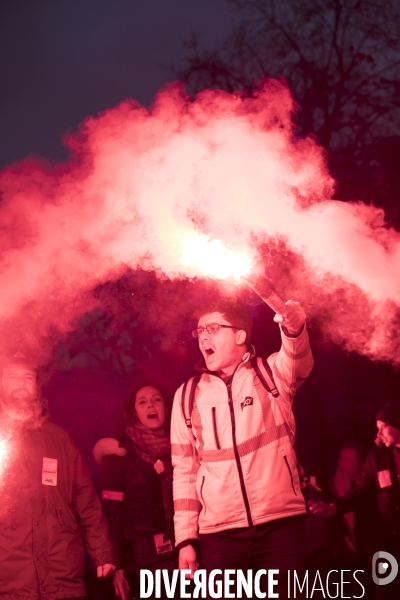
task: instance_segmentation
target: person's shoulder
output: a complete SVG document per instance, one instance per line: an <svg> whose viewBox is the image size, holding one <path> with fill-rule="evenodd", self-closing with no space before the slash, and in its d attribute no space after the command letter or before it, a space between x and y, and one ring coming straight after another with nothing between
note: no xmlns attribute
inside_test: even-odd
<svg viewBox="0 0 400 600"><path fill-rule="evenodd" d="M80 453L78 447L71 435L61 426L49 420L42 424L41 429L48 442L62 454Z"/></svg>
<svg viewBox="0 0 400 600"><path fill-rule="evenodd" d="M190 377L183 382L176 390L175 394L174 395L174 402L181 399L183 395L184 392L189 392L191 384L191 383L196 375Z"/></svg>
<svg viewBox="0 0 400 600"><path fill-rule="evenodd" d="M192 379L194 377L189 377L189 378L184 381L184 382L180 384L176 390L175 395L175 396L178 394L182 394L183 390L186 385L187 388L187 386Z"/></svg>
<svg viewBox="0 0 400 600"><path fill-rule="evenodd" d="M47 432L56 436L60 436L60 437L65 439L66 438L71 439L71 437L67 431L61 426L57 424L50 420L48 420L43 423L42 428L43 429Z"/></svg>

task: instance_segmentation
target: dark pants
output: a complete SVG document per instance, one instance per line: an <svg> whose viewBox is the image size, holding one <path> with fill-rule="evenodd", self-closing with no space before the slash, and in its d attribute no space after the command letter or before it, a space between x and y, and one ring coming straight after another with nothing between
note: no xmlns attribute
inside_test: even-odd
<svg viewBox="0 0 400 600"><path fill-rule="evenodd" d="M227 535L222 533L200 535L200 539L202 568L207 570L207 574L214 569L241 569L247 576L247 569L253 569L253 578L256 571L262 569L279 569L279 575L273 576L279 582L272 590L279 594L279 600L294 596L288 596L288 570L292 580L294 569L298 575L302 575L307 554L307 549L303 517L291 517L273 521L259 527L263 534L258 535L257 527L254 536L247 538ZM260 582L261 591L268 593L266 576L262 576ZM235 586L231 586L230 592L235 591Z"/></svg>

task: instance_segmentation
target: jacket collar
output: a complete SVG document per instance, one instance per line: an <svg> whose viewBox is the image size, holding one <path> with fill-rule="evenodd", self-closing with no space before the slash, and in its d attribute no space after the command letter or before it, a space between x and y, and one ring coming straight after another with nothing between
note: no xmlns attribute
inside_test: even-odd
<svg viewBox="0 0 400 600"><path fill-rule="evenodd" d="M206 373L214 375L220 377L219 372L217 371L212 371L208 369L207 370L206 364L204 358L203 358L194 366L195 370L201 373ZM243 355L242 360L240 364L249 362L255 355L255 349L253 345L251 345L250 349Z"/></svg>

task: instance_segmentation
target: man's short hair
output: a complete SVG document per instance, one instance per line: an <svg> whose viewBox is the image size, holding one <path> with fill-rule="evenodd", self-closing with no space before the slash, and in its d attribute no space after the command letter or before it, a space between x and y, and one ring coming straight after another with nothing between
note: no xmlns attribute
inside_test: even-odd
<svg viewBox="0 0 400 600"><path fill-rule="evenodd" d="M246 332L246 346L249 347L251 343L252 327L252 318L244 307L240 301L227 298L220 298L208 304L202 305L196 313L197 318L199 319L206 314L216 312L220 312L227 321L232 325Z"/></svg>

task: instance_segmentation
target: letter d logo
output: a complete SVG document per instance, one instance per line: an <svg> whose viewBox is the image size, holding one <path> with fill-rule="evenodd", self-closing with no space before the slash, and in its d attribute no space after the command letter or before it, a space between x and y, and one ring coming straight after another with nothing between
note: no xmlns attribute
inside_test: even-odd
<svg viewBox="0 0 400 600"><path fill-rule="evenodd" d="M396 559L390 553L383 551L378 551L373 555L372 562L372 577L375 584L380 585L386 585L390 583L394 580L398 573L398 564ZM385 573L389 573L383 577L378 577L378 574L381 575L387 574ZM377 560L382 561L377 564ZM388 569L390 564L390 570Z"/></svg>

